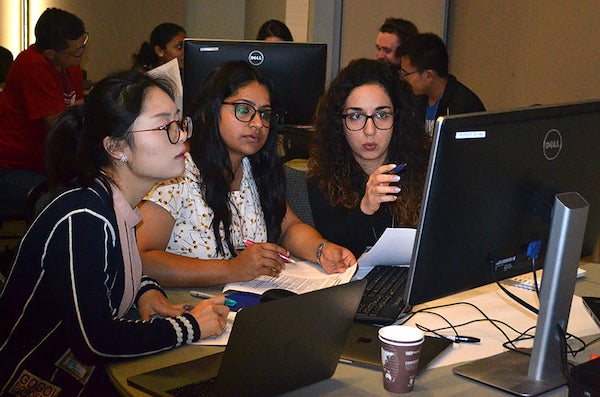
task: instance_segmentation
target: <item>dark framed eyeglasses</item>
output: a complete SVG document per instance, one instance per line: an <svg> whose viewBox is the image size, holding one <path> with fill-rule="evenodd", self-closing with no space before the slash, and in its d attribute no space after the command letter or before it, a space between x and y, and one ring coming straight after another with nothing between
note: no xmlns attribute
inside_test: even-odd
<svg viewBox="0 0 600 397"><path fill-rule="evenodd" d="M381 111L380 112L376 112L370 115L364 113L356 112L340 115L344 120L346 128L351 131L358 131L364 129L368 119L372 120L376 128L380 130L388 130L393 127L394 119L394 113Z"/></svg>
<svg viewBox="0 0 600 397"><path fill-rule="evenodd" d="M409 76L416 73L420 73L419 69L411 72L407 72L401 69L399 72L399 77L403 79L404 79Z"/></svg>
<svg viewBox="0 0 600 397"><path fill-rule="evenodd" d="M222 102L223 105L227 105L234 106L234 113L237 120L248 123L253 120L256 114L258 113L262 123L264 127L270 127L271 123L277 124L278 118L279 118L278 114L273 113L271 109L257 109L252 105L248 103L242 102Z"/></svg>
<svg viewBox="0 0 600 397"><path fill-rule="evenodd" d="M191 118L187 115L183 120L179 121L178 120L174 120L162 126L156 128L140 130L130 131L132 133L138 132L153 131L161 130L166 132L168 139L171 144L177 144L180 140L180 133L183 131L186 135L186 140L191 138L193 130L193 126Z"/></svg>
<svg viewBox="0 0 600 397"><path fill-rule="evenodd" d="M84 38L83 44L72 52L63 51L63 53L72 57L79 58L83 56L85 48L86 48L89 37L90 36L88 32L84 32L85 37Z"/></svg>

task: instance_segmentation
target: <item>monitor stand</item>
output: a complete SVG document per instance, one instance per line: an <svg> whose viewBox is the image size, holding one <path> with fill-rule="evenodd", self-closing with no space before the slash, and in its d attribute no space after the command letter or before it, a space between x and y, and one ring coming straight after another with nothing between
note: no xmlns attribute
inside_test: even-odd
<svg viewBox="0 0 600 397"><path fill-rule="evenodd" d="M557 325L566 330L586 226L589 204L577 192L556 194L553 210L552 221L542 280L540 295L540 306L531 356L510 350L506 352L459 366L453 369L454 373L520 396L535 396L566 384L562 371L563 359L561 349L561 343Z"/></svg>

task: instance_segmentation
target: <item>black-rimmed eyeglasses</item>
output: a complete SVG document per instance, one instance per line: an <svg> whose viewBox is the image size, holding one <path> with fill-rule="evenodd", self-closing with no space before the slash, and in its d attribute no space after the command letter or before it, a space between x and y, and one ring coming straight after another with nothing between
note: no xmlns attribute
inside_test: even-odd
<svg viewBox="0 0 600 397"><path fill-rule="evenodd" d="M364 129L368 119L372 120L376 128L380 130L388 130L393 127L394 119L394 113L379 111L369 115L362 113L356 112L340 115L344 120L346 128L351 131L358 131Z"/></svg>
<svg viewBox="0 0 600 397"><path fill-rule="evenodd" d="M273 113L271 109L257 109L252 105L248 103L242 102L222 102L223 105L227 105L234 106L234 112L236 119L242 122L249 122L254 119L255 115L258 113L262 123L264 127L270 127L272 121L275 125L278 120L278 115Z"/></svg>
<svg viewBox="0 0 600 397"><path fill-rule="evenodd" d="M409 76L416 73L420 73L419 69L411 72L407 72L401 69L399 72L399 77L403 79L404 79Z"/></svg>
<svg viewBox="0 0 600 397"><path fill-rule="evenodd" d="M171 144L177 144L180 140L180 133L183 131L186 135L186 140L191 138L193 130L193 126L191 118L188 116L180 121L176 120L172 121L165 125L156 128L140 130L130 131L131 133L140 132L162 130L166 132L168 139Z"/></svg>

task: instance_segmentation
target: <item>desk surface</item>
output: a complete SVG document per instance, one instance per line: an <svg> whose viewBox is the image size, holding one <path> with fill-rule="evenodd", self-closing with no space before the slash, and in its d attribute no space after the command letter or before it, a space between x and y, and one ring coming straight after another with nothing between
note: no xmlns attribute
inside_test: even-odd
<svg viewBox="0 0 600 397"><path fill-rule="evenodd" d="M287 396L370 396L395 395L384 390L381 371L340 363L332 378L285 394ZM199 346L185 346L174 350L154 356L110 365L108 371L110 377L123 395L132 396L147 396L147 394L127 385L126 380L129 376L181 362L188 361L223 349L219 347ZM412 396L454 396L467 395L506 396L506 393L456 375L452 371L454 364L442 367L428 369L418 376ZM576 283L575 294L579 296L592 295L600 295L600 264L588 263L580 266L586 270L586 277ZM579 362L587 361L590 354L600 354L600 343L596 343L577 356L575 360ZM189 300L186 292L180 291L171 291L169 295L174 300L184 301ZM542 396L567 396L568 392L566 386L563 386ZM480 288L485 292L493 290L496 286L491 285ZM582 338L587 342L592 341L598 334Z"/></svg>

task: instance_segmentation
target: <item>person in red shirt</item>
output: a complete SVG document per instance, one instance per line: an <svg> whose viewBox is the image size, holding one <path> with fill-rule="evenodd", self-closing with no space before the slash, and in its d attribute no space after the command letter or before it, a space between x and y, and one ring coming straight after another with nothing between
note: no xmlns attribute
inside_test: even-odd
<svg viewBox="0 0 600 397"><path fill-rule="evenodd" d="M35 26L36 42L19 54L9 70L0 99L0 214L22 213L27 193L31 188L45 179L45 141L49 130L60 113L69 107L83 103L83 78L80 66L89 36L81 19L66 11L55 8L48 8L42 13Z"/></svg>

